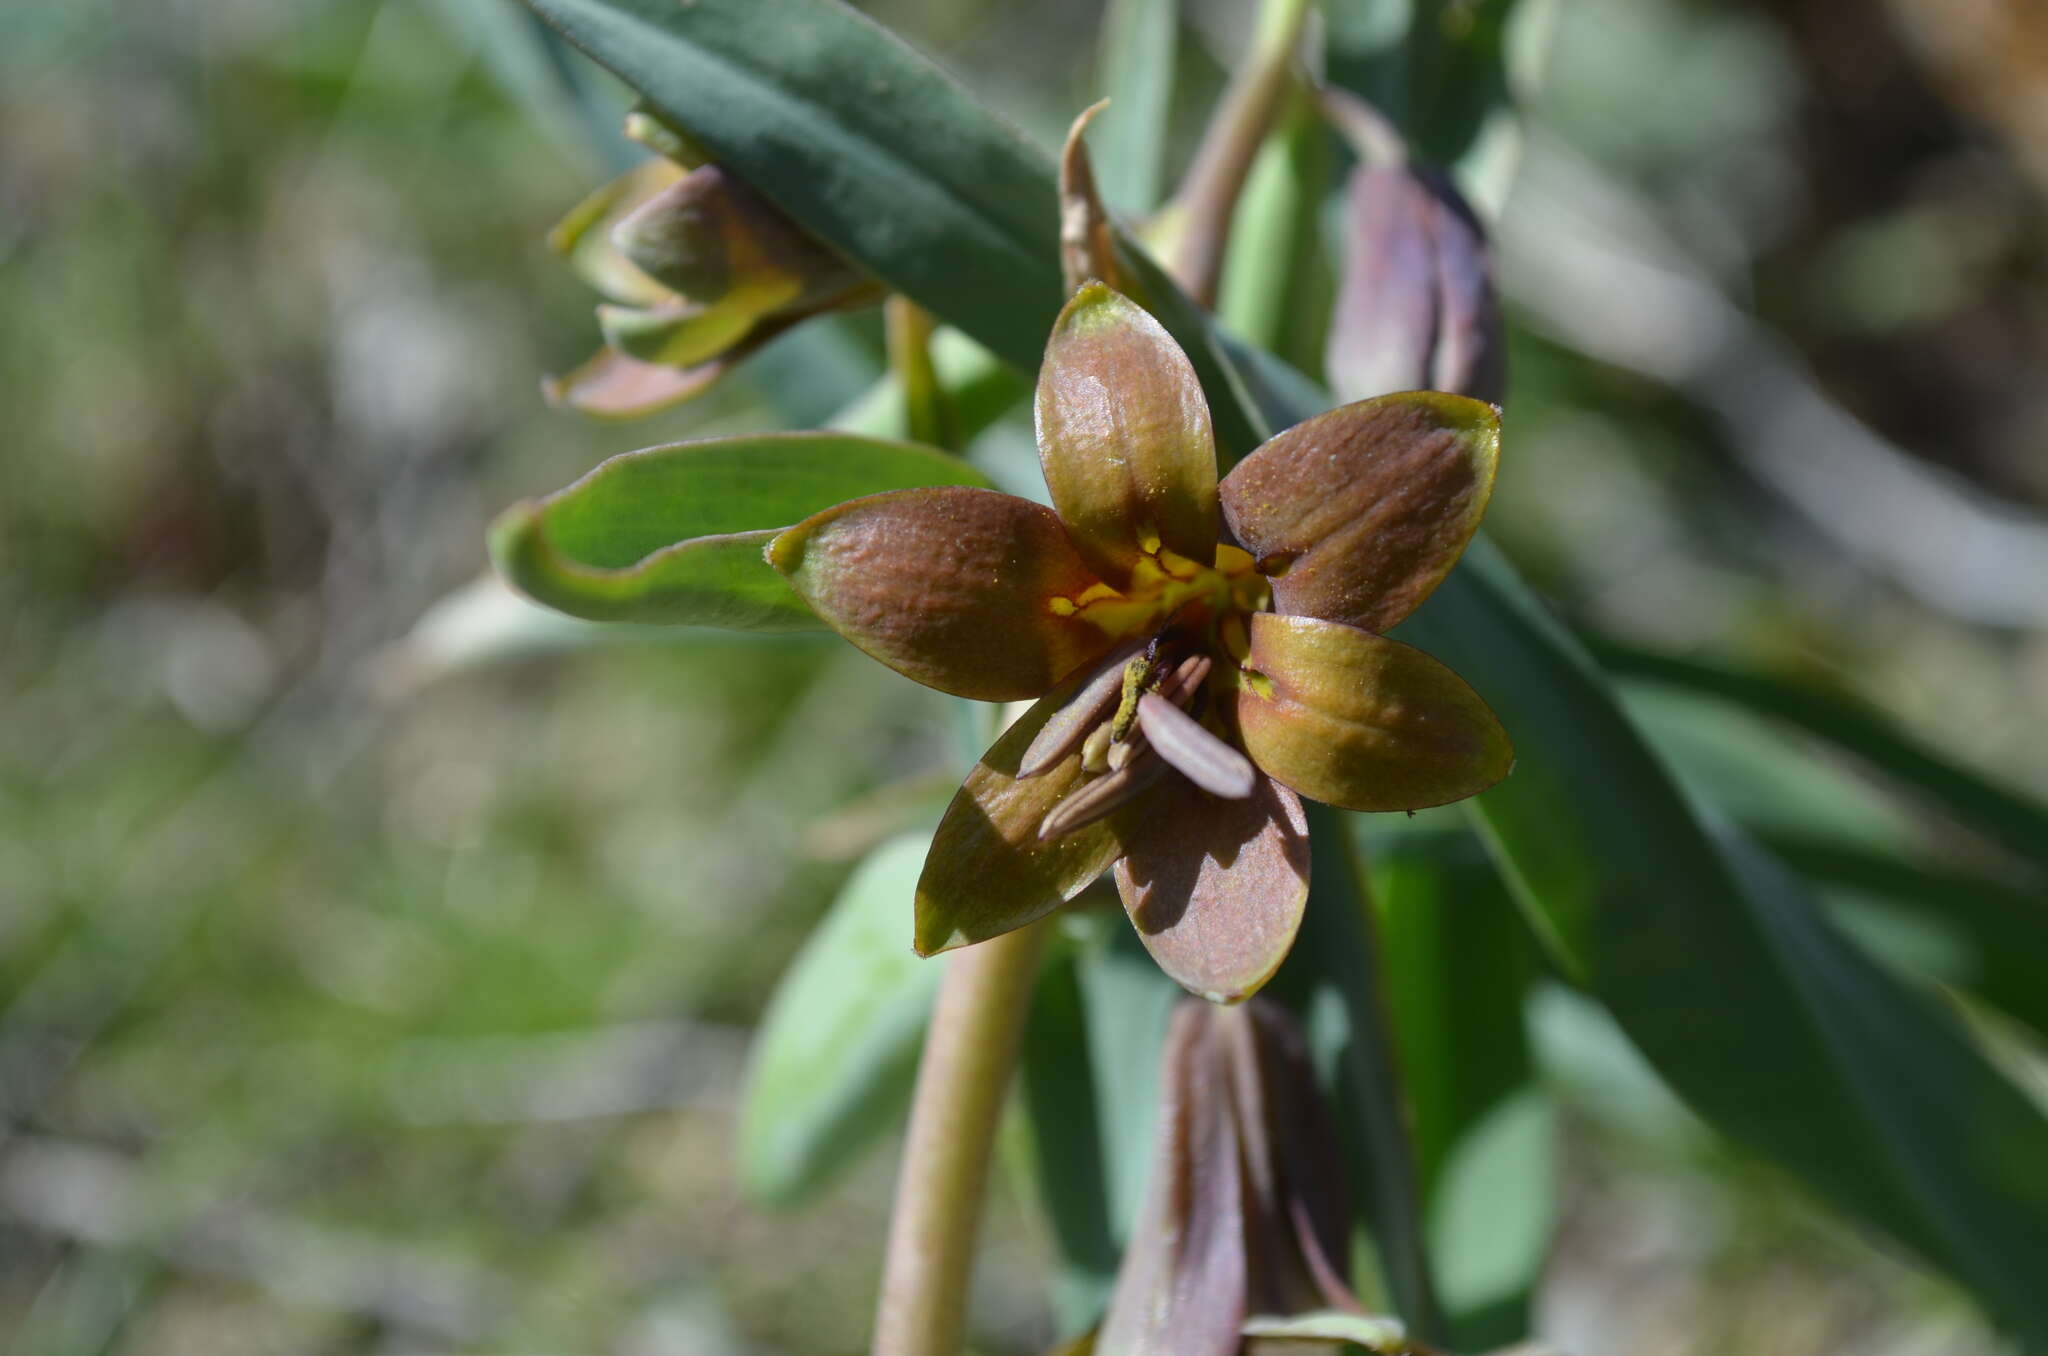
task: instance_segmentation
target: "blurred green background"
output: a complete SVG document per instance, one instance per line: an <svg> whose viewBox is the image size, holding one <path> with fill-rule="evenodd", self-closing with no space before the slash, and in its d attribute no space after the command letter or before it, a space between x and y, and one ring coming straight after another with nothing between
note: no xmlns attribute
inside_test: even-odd
<svg viewBox="0 0 2048 1356"><path fill-rule="evenodd" d="M193 0L146 6L14 0L0 20L0 1088L0 1335L10 1353L385 1352L849 1353L863 1349L893 1156L887 1149L802 1215L751 1207L733 1183L734 1096L750 1033L775 979L871 834L856 797L957 769L966 746L947 705L843 648L816 641L529 634L521 653L478 647L471 608L435 607L479 574L489 515L620 450L697 433L820 423L881 371L873 317L805 327L706 399L637 427L596 427L544 407L537 386L596 342L588 295L541 244L553 218L621 163L616 90L553 54L510 0ZM2023 0L1784 1L1560 0L1499 242L1515 343L1495 534L1572 620L1646 647L1756 662L1868 700L1958 759L2048 795L2048 12ZM1539 1311L1544 1332L1571 1352L1970 1353L1998 1350L1963 1302L1699 1130L1592 1008L1553 991L1536 999L1545 1066L1568 1108L1563 1222ZM1099 6L894 1L863 6L941 58L1044 145L1088 101ZM979 1279L977 1338L990 1353L1042 1347L1045 1242L1019 1204L1001 1196ZM1189 4L1180 40L1188 143L1245 18L1223 2ZM1815 788L1783 788L1788 814L1841 812L1857 771ZM1740 754L1719 725L1675 758L1700 777ZM1029 426L1013 418L987 435L995 461L1028 466ZM1895 928L1879 949L1942 944Z"/></svg>

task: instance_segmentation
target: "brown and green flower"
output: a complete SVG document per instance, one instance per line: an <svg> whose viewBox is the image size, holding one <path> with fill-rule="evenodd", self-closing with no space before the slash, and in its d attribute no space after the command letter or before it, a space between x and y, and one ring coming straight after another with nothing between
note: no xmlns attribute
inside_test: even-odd
<svg viewBox="0 0 2048 1356"><path fill-rule="evenodd" d="M630 418L652 413L699 394L737 363L792 326L822 312L879 302L882 287L809 234L741 180L716 164L703 163L692 144L642 112L628 120L628 133L664 152L588 196L551 231L549 242L606 301L597 308L605 345L580 367L545 384L549 400L601 418Z"/></svg>
<svg viewBox="0 0 2048 1356"><path fill-rule="evenodd" d="M1291 946L1307 896L1308 839L1300 796L1355 810L1410 810L1471 796L1507 775L1513 750L1491 711L1460 678L1424 653L1381 635L1426 599L1469 542L1491 491L1498 446L1497 412L1479 401L1424 391L1345 405L1279 434L1245 458L1219 486L1209 413L1189 361L1152 316L1109 288L1091 283L1076 294L1054 327L1035 397L1039 450L1054 509L994 491L954 487L875 494L820 512L773 538L767 557L825 622L875 658L928 686L981 701L1036 700L972 771L941 822L916 895L915 947L925 955L995 936L1044 917L1109 867L1146 947L1181 985L1214 1001L1236 1001L1263 985Z"/></svg>
<svg viewBox="0 0 2048 1356"><path fill-rule="evenodd" d="M1285 1008L1259 998L1233 1010L1187 1001L1174 1014L1161 1055L1159 1116L1146 1191L1100 1330L1086 1349L1096 1356L1314 1356L1362 1350L1389 1356L1432 1356L1392 1319L1367 1313L1349 1286L1351 1211L1334 1120L1315 1079L1304 1034Z"/></svg>

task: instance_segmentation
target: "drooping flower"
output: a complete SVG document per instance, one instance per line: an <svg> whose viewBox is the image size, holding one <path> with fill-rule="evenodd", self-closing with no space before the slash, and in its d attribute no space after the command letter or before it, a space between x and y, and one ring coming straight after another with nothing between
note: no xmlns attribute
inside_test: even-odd
<svg viewBox="0 0 2048 1356"><path fill-rule="evenodd" d="M662 153L588 196L550 232L549 243L606 300L597 310L606 345L582 366L543 385L550 400L600 418L630 418L650 414L701 393L734 365L798 322L830 310L875 303L884 295L881 286L813 237L735 175L704 160L692 144L644 112L628 119L628 133Z"/></svg>
<svg viewBox="0 0 2048 1356"><path fill-rule="evenodd" d="M1499 402L1505 385L1506 341L1493 281L1491 252L1478 217L1446 173L1413 160L1394 131L1371 106L1339 89L1328 89L1320 97L1326 113L1354 144L1361 158L1347 184L1342 275L1332 311L1324 370L1331 389L1346 400L1423 386Z"/></svg>
<svg viewBox="0 0 2048 1356"><path fill-rule="evenodd" d="M1101 1328L1088 1349L1096 1356L1310 1356L1363 1349L1392 1356L1426 1356L1395 1320L1367 1313L1349 1288L1350 1210L1333 1122L1313 1075L1302 1033L1284 1008L1259 998L1234 1011L1189 1001L1176 1011L1162 1052L1160 1109L1148 1184Z"/></svg>
<svg viewBox="0 0 2048 1356"><path fill-rule="evenodd" d="M1245 997L1266 981L1292 944L1307 896L1308 840L1300 795L1357 810L1411 810L1471 796L1508 773L1512 747L1490 710L1457 675L1418 650L1380 635L1418 606L1457 561L1490 495L1498 446L1497 412L1477 400L1420 391L1343 406L1276 435L1219 483L1209 413L1189 360L1149 313L1098 283L1070 300L1050 339L1035 398L1041 464L1057 511L995 491L944 487L870 495L819 513L773 538L766 555L825 623L884 664L939 690L986 701L1038 700L981 759L943 817L917 890L914 944L923 955L982 940L1040 919L1112 866L1125 907L1153 956L1185 988L1219 1002Z"/></svg>

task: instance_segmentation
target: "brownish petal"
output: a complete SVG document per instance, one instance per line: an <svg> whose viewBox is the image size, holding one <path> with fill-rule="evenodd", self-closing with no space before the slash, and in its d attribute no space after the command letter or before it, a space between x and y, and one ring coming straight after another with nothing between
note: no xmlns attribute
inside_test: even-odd
<svg viewBox="0 0 2048 1356"><path fill-rule="evenodd" d="M1286 1009L1264 998L1241 1009L1242 1018L1222 1028L1234 1054L1233 1088L1238 1100L1239 1126L1246 1147L1251 1203L1265 1247L1253 1257L1250 1288L1254 1313L1291 1313L1323 1307L1357 1311L1360 1306L1348 1287L1350 1219L1342 1157L1327 1105L1320 1091L1302 1031Z"/></svg>
<svg viewBox="0 0 2048 1356"><path fill-rule="evenodd" d="M1147 1190L1094 1350L1119 1356L1238 1356L1247 1292L1241 1157L1212 1009L1190 1001L1176 1011L1162 1055L1162 1106Z"/></svg>
<svg viewBox="0 0 2048 1356"><path fill-rule="evenodd" d="M1038 836L1044 816L1082 784L1084 775L1077 749L1037 775L1025 779L1017 774L1023 755L1050 719L1075 697L1089 675L1073 677L1036 704L987 751L952 800L935 835L916 893L915 947L926 955L997 936L1040 918L1083 890L1122 852L1121 829L1129 817L1144 811L1142 803L1047 841Z"/></svg>
<svg viewBox="0 0 2048 1356"><path fill-rule="evenodd" d="M1213 564L1217 539L1216 456L1208 408L1191 364L1158 321L1137 304L1097 282L1081 287L1057 320L1036 387L1036 418L1041 463L1054 503L1082 553L1107 582L1122 586L1140 555L1161 545L1202 564Z"/></svg>
<svg viewBox="0 0 2048 1356"><path fill-rule="evenodd" d="M640 362L611 348L603 348L572 372L543 381L543 393L551 404L572 409L596 419L621 420L646 417L704 392L743 355L735 352L695 367L677 368Z"/></svg>
<svg viewBox="0 0 2048 1356"><path fill-rule="evenodd" d="M1372 811L1418 809L1446 803L1480 792L1504 778L1514 763L1511 742L1490 709L1456 673L1417 649L1355 628L1308 617L1264 613L1251 617L1248 671L1234 704L1243 746L1260 768L1301 794L1343 808Z"/></svg>
<svg viewBox="0 0 2048 1356"><path fill-rule="evenodd" d="M1420 390L1345 405L1282 432L1240 462L1220 487L1222 508L1231 531L1271 577L1275 608L1379 632L1389 629L1415 609L1447 574L1477 528L1492 490L1499 447L1499 414L1481 401Z"/></svg>
<svg viewBox="0 0 2048 1356"><path fill-rule="evenodd" d="M1055 606L1097 583L1051 511L1020 498L976 488L946 487L877 494L833 507L780 534L768 547L768 559L827 624L871 656L921 683L957 695L990 702L1034 698L1110 647L1114 639L1079 616L1061 615Z"/></svg>
<svg viewBox="0 0 2048 1356"><path fill-rule="evenodd" d="M1292 792L1261 775L1250 795L1242 799L1213 798L1182 779L1171 778L1131 812L1124 833L1125 854L1114 869L1119 891L1142 941L1164 970L1182 986L1213 1002L1236 1002L1252 994L1270 978L1291 947L1302 918L1308 890L1309 840L1301 803Z"/></svg>

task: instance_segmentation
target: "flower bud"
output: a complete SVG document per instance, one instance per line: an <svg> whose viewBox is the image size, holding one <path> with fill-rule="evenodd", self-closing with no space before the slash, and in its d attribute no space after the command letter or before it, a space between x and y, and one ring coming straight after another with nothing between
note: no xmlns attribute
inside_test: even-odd
<svg viewBox="0 0 2048 1356"><path fill-rule="evenodd" d="M1406 162L1361 165L1351 176L1347 194L1345 260L1325 355L1327 381L1340 400L1347 402L1401 390L1434 389L1499 402L1504 382L1504 338L1484 232L1467 203L1442 173Z"/></svg>
<svg viewBox="0 0 2048 1356"><path fill-rule="evenodd" d="M1163 1054L1161 1116L1148 1190L1094 1350L1126 1356L1237 1356L1247 1348L1247 1324L1256 1333L1291 1315L1308 1315L1382 1333L1387 1350L1409 1350L1396 1322L1367 1317L1346 1283L1350 1218L1335 1135L1299 1029L1284 1008L1256 997L1233 1009L1190 1000L1176 1011Z"/></svg>
<svg viewBox="0 0 2048 1356"><path fill-rule="evenodd" d="M881 286L815 239L743 181L717 165L701 163L701 148L644 110L629 116L628 134L675 157L647 162L587 198L552 231L549 242L608 301L597 310L607 346L578 370L545 384L550 400L602 417L632 417L653 412L700 393L728 368L797 322L823 312L873 303L881 298Z"/></svg>

